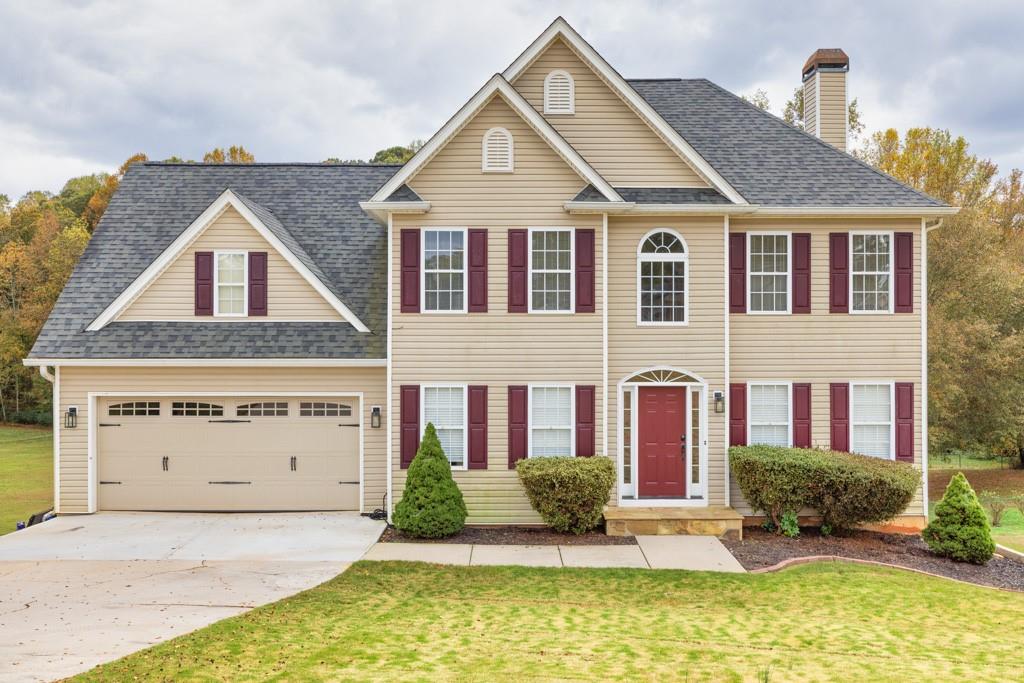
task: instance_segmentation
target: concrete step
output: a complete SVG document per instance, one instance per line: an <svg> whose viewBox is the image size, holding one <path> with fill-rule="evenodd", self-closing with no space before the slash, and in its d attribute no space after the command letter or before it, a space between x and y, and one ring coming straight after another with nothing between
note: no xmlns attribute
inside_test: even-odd
<svg viewBox="0 0 1024 683"><path fill-rule="evenodd" d="M697 535L736 539L742 539L743 516L730 507L724 506L692 507L619 507L607 506L604 511L607 535L614 536L671 535Z"/></svg>

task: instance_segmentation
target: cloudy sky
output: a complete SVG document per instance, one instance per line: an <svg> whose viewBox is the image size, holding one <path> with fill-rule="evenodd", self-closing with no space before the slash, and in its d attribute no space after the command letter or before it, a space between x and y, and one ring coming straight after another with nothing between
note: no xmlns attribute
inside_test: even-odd
<svg viewBox="0 0 1024 683"><path fill-rule="evenodd" d="M306 0L46 2L0 0L0 192L15 198L30 189L58 190L69 176L114 168L139 150L155 160L175 155L195 159L213 147L243 144L261 161L319 161L329 157L366 158L379 148L428 137L494 73L502 70L560 13L625 77L706 77L741 95L765 88L777 114L797 83L803 61L817 47L842 47L851 55L850 96L858 98L869 131L884 127L935 126L966 136L975 152L995 160L1003 171L1024 165L1024 2L767 2L578 0L353 2Z"/></svg>

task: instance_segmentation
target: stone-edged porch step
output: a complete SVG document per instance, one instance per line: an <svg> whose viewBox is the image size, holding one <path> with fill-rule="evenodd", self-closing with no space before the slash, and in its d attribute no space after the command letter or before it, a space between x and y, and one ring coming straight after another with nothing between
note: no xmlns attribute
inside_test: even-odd
<svg viewBox="0 0 1024 683"><path fill-rule="evenodd" d="M689 507L635 507L607 506L604 511L607 535L614 536L673 535L691 535L714 536L719 538L742 539L743 516L732 508L727 506Z"/></svg>

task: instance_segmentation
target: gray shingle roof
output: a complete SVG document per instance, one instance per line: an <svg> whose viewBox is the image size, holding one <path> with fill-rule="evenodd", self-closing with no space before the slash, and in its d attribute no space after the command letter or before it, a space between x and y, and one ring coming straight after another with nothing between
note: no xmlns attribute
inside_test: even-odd
<svg viewBox="0 0 1024 683"><path fill-rule="evenodd" d="M613 188L625 201L640 204L731 204L730 200L716 190L709 188ZM593 185L588 185L575 196L573 201L608 201Z"/></svg>
<svg viewBox="0 0 1024 683"><path fill-rule="evenodd" d="M771 206L859 206L936 207L944 204L905 185L748 103L706 79L640 79L627 81L694 149L750 203Z"/></svg>
<svg viewBox="0 0 1024 683"><path fill-rule="evenodd" d="M407 185L403 184L390 195L386 200L389 202L397 202L406 201L415 202L422 201L421 197Z"/></svg>
<svg viewBox="0 0 1024 683"><path fill-rule="evenodd" d="M279 164L223 165L145 163L130 168L30 353L30 358L135 357L384 358L386 346L386 230L359 208L359 202L369 197L399 168L395 166L324 164ZM346 322L332 323L250 322L228 323L156 322L115 322L94 333L83 330L183 231L227 188L231 188L309 266L372 331L361 334Z"/></svg>

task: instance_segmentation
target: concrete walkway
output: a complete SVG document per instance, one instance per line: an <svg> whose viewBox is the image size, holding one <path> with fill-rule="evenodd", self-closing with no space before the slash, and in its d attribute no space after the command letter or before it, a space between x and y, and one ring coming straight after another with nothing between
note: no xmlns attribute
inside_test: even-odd
<svg viewBox="0 0 1024 683"><path fill-rule="evenodd" d="M598 545L584 546L562 545L555 546L445 544L437 543L378 543L371 548L362 559L377 560L418 561L439 564L470 566L504 565L544 567L570 567L680 569L700 571L745 572L740 564L717 538L705 536L666 535L662 536L637 536L638 545Z"/></svg>

